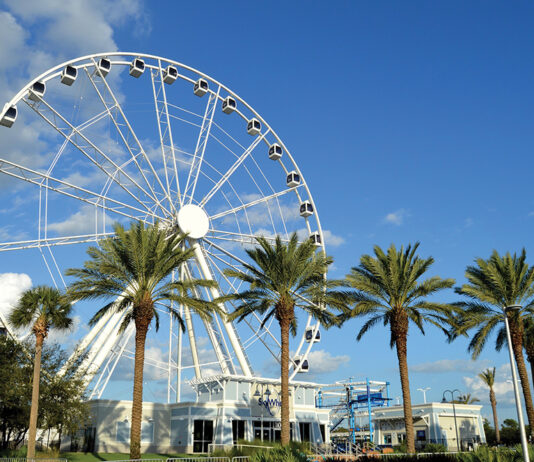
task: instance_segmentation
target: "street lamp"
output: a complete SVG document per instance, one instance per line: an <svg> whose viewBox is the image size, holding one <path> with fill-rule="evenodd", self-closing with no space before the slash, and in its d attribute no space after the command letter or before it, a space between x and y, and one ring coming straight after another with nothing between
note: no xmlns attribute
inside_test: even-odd
<svg viewBox="0 0 534 462"><path fill-rule="evenodd" d="M504 308L504 317L507 339L510 360L510 364L514 389L515 399L518 417L521 441L523 453L523 458L525 462L529 462L529 455L525 429L522 412L522 406L520 398L519 391L516 367L512 346L511 337L508 318L509 314L517 313L522 309L521 305L510 305Z"/></svg>
<svg viewBox="0 0 534 462"><path fill-rule="evenodd" d="M429 387L425 387L427 388L418 388L417 390L422 392L423 393L424 403L425 404L427 403L426 396L426 392L432 388Z"/></svg>
<svg viewBox="0 0 534 462"><path fill-rule="evenodd" d="M446 403L447 402L445 396L447 392L451 394L451 400L453 407L454 422L455 428L457 447L457 451L460 452L460 445L458 431L456 415L455 409L454 394L456 392L458 393L458 397L460 397L460 390L456 389L452 390L446 390L443 392L442 403Z"/></svg>

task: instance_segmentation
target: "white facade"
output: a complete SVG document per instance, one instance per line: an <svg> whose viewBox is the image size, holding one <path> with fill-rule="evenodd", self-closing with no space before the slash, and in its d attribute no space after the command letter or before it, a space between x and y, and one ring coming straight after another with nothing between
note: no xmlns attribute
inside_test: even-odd
<svg viewBox="0 0 534 462"><path fill-rule="evenodd" d="M174 453L182 452L191 453L208 452L210 443L217 447L230 446L239 440L252 440L274 441L280 439L280 388L279 381L257 378L247 378L236 376L218 376L203 380L199 380L192 384L197 394L197 402L168 404L147 402L143 404L142 437L141 446L143 452ZM316 408L316 395L319 385L302 382L290 382L290 420L292 424L292 436L293 440L320 443L329 441L329 410ZM89 449L98 452L128 452L131 414L131 401L95 400L91 402L92 418L91 426L94 430L94 446Z"/></svg>
<svg viewBox="0 0 534 462"><path fill-rule="evenodd" d="M455 404L453 409L453 403L432 403L412 405L416 445L422 447L429 443L439 443L444 445L451 451L473 448L477 445L486 442L482 418L480 412L482 406L476 405ZM373 412L373 416L375 435L375 443L381 445L390 445L394 446L402 443L405 438L404 414L402 406L392 406L378 409Z"/></svg>

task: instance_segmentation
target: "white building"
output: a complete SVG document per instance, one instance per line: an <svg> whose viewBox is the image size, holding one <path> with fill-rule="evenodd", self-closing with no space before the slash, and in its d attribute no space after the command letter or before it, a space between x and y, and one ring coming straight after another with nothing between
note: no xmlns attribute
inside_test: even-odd
<svg viewBox="0 0 534 462"><path fill-rule="evenodd" d="M245 378L241 376L225 376L221 375L191 382L197 394L196 402L167 404L147 402L143 404L142 437L141 446L143 452L172 453L182 452L193 453L209 452L210 444L216 447L230 446L239 440L275 441L280 439L280 388L279 381L261 378ZM129 452L131 401L91 400L92 422L84 433L91 441L85 445L87 450L98 452ZM311 383L291 381L290 386L290 415L292 440L319 443L329 442L329 409L316 408L316 396L319 385ZM64 447L69 445L66 440Z"/></svg>
<svg viewBox="0 0 534 462"><path fill-rule="evenodd" d="M453 451L472 448L481 443L485 443L486 439L483 426L483 422L480 412L482 406L434 402L435 403L420 404L412 406L415 431L416 446L422 447L429 443L439 443L445 445L449 450ZM404 412L403 407L399 405L377 409L373 413L373 417L375 436L375 443L381 445L399 445L405 440Z"/></svg>

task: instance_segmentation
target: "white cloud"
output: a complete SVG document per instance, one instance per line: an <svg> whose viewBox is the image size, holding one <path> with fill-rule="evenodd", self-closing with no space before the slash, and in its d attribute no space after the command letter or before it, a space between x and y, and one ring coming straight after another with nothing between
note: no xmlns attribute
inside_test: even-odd
<svg viewBox="0 0 534 462"><path fill-rule="evenodd" d="M100 0L75 0L68 2L61 0L26 0L22 2L17 0L8 0L6 4L11 13L18 17L25 23L32 25L38 23L42 29L40 33L39 46L45 49L55 49L59 55L81 55L101 51L117 51L117 46L113 36L113 27L120 24L133 19L132 26L144 32L148 31L148 23L141 1L137 0L108 1Z"/></svg>
<svg viewBox="0 0 534 462"><path fill-rule="evenodd" d="M403 208L393 212L388 213L384 218L384 222L392 224L399 226L403 224L404 220L408 215L408 212Z"/></svg>
<svg viewBox="0 0 534 462"><path fill-rule="evenodd" d="M323 228L322 232L323 232L324 243L327 248L332 247L337 247L345 242L344 238L335 234L329 230ZM298 230L297 233L300 240L306 239L310 235L307 229L303 228Z"/></svg>
<svg viewBox="0 0 534 462"><path fill-rule="evenodd" d="M511 405L515 403L515 400L513 392L513 385L510 380L510 366L507 364L503 364L496 369L496 374L494 386L495 393L498 404L506 404ZM473 395L480 399L482 403L489 403L489 389L485 383L476 375L472 376L464 376L463 380L466 386ZM481 372L483 369L478 369L477 374Z"/></svg>
<svg viewBox="0 0 534 462"><path fill-rule="evenodd" d="M0 12L0 58L3 65L0 69L0 109L31 79L48 69L68 59L96 52L114 51L118 48L113 36L114 27L127 23L131 26L131 30L145 32L149 30L148 20L143 8L143 0L122 0L111 2L103 0L75 0L68 2L57 0L42 1L38 0L7 0L3 5L5 11ZM45 140L46 129L41 120L31 119L20 107L16 124L9 129L4 128L0 129L0 156L36 170L43 168L50 156L52 147ZM0 175L0 186L12 185L15 181L4 175ZM17 182L18 187L27 184L23 182Z"/></svg>
<svg viewBox="0 0 534 462"><path fill-rule="evenodd" d="M94 207L88 204L84 204L78 211L62 221L48 224L48 230L55 232L59 235L63 236L72 235L80 235L94 233L96 229L97 221L98 220L98 229L101 230L102 216L102 211L98 209L98 218L96 216ZM110 217L106 215L106 223L111 225L113 221Z"/></svg>
<svg viewBox="0 0 534 462"><path fill-rule="evenodd" d="M478 373L491 365L489 360L477 360L475 361L467 359L456 359L452 360L448 359L437 360L437 361L422 363L410 366L410 372L435 374L440 373L456 372L473 373Z"/></svg>
<svg viewBox="0 0 534 462"><path fill-rule="evenodd" d="M24 44L28 35L24 28L19 24L14 16L8 12L0 12L0 40L2 44L0 48L0 59L3 64L8 63L12 66L21 63L24 58L22 51L24 50Z"/></svg>
<svg viewBox="0 0 534 462"><path fill-rule="evenodd" d="M310 367L310 372L316 375L334 372L336 371L346 363L350 362L350 355L345 355L333 356L330 352L323 350L314 350L308 355L308 359Z"/></svg>
<svg viewBox="0 0 534 462"><path fill-rule="evenodd" d="M329 230L323 230L323 234L325 242L326 247L337 247L344 243L345 243L345 239L343 237L336 235L332 232Z"/></svg>
<svg viewBox="0 0 534 462"><path fill-rule="evenodd" d="M350 361L350 355L341 355L335 356L325 350L313 350L308 354L309 372L305 374L299 374L299 379L304 377L316 379L319 376L337 371L337 370ZM264 364L263 369L267 375L275 375L280 373L280 365L274 358L271 358ZM294 357L295 353L291 351L290 356Z"/></svg>
<svg viewBox="0 0 534 462"><path fill-rule="evenodd" d="M75 346L76 341L73 337L73 333L77 332L81 324L82 324L80 316L72 316L73 322L71 328L66 330L61 330L53 329L51 330L47 340L48 343L56 343L62 346L62 348L69 350L70 348Z"/></svg>
<svg viewBox="0 0 534 462"><path fill-rule="evenodd" d="M23 292L31 288L32 284L31 278L27 274L21 273L2 273L0 276L0 312L3 318L7 318L9 314L18 301Z"/></svg>

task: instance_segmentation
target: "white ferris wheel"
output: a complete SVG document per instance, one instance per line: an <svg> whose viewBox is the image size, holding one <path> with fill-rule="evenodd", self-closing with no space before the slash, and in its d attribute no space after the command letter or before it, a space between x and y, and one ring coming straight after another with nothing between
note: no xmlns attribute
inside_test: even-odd
<svg viewBox="0 0 534 462"><path fill-rule="evenodd" d="M240 289L240 282L224 276L224 268L242 269L246 247L254 245L256 236L287 238L294 230L323 248L324 242L317 211L305 179L284 143L269 125L249 104L217 80L188 66L165 58L143 54L115 52L81 57L55 66L27 84L6 104L0 116L0 147L10 160L0 158L0 172L12 178L10 189L20 202L12 228L25 238L0 242L0 253L15 252L36 258L27 272L45 270L49 282L61 288L68 283L63 276L66 268L82 266L86 248L111 235L113 222L128 223L135 220L176 228L189 233L189 243L195 250L195 259L175 274L176 278L199 277L216 280L220 288L197 295L209 298ZM152 330L149 339L165 354L147 359L147 363L160 371L160 379L166 382L167 401L179 400L182 381L199 379L212 373L253 377L255 364L281 359L277 324L270 321L262 329L260 316L235 325L217 317L211 323L203 322L181 306L187 329L184 335L170 317L163 321L158 333ZM121 314L110 314L80 336L77 351L86 353L82 365L91 397L100 398L121 359L131 357L133 326L120 334ZM299 319L299 330L292 346L291 378L308 370L308 354L320 338L319 325L309 317ZM39 157L12 154L9 140L24 136L29 129L38 133L35 149ZM85 321L100 307L94 304L83 308ZM6 313L0 314L7 328Z"/></svg>

